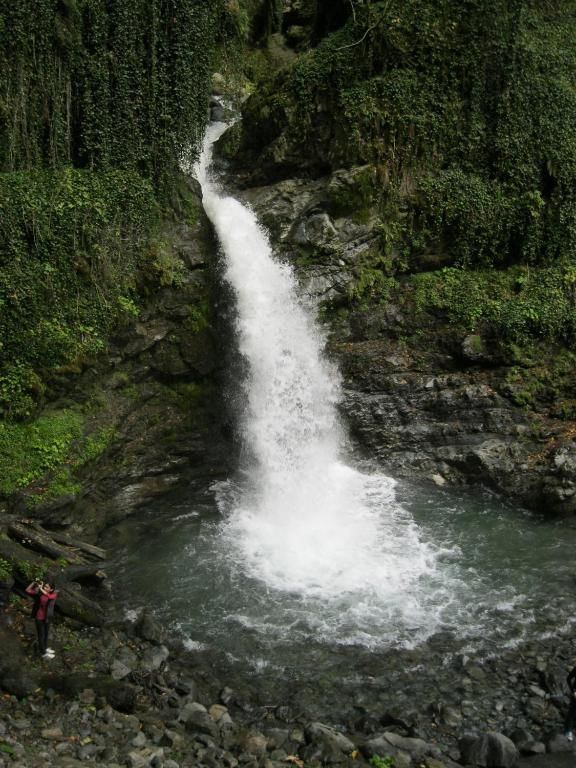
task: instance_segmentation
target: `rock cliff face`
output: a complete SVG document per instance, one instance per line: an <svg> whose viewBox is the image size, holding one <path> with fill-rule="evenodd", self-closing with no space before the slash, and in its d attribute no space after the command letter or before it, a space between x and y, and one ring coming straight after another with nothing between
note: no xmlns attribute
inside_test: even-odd
<svg viewBox="0 0 576 768"><path fill-rule="evenodd" d="M360 202L361 188L369 168L357 167L317 179L288 179L258 187L235 189L235 193L254 208L269 232L278 256L293 263L305 295L319 305L328 340L327 353L338 360L343 378L342 411L357 449L380 463L391 474L440 485L484 485L544 514L565 515L576 512L576 453L574 423L555 417L559 403L549 402L537 410L518 405L518 393L509 372L516 366L491 339L460 332L437 317L420 314L412 307L391 302L365 305L350 300L366 255L377 247L383 223L375 208ZM180 281L151 296L143 313L119 332L106 358L73 381L55 382L51 408L79 406L85 410L89 429L113 429L115 438L101 460L82 470L80 493L34 507L34 515L50 526L71 525L91 535L129 515L153 495L166 492L194 478L205 479L228 471L232 446L220 386L226 377L225 349L230 347L229 330L218 321L228 301L214 277L216 247L202 213L198 224L170 224L165 236L184 267ZM30 487L8 503L8 510L17 514L30 511L36 488ZM227 171L228 182L238 180Z"/></svg>
<svg viewBox="0 0 576 768"><path fill-rule="evenodd" d="M318 302L329 333L329 352L340 360L344 381L343 409L355 440L394 473L442 484L483 484L545 514L573 514L576 510L576 416L572 350L547 348L541 338L574 344L571 323L575 299L564 283L549 302L537 290L525 297L526 274L540 266L534 285L547 281L550 270L572 262L572 246L563 251L562 223L570 196L562 191L561 171L542 171L542 158L568 152L555 129L572 130L560 117L551 131L541 122L527 135L534 113L522 94L542 88L542 104L550 98L561 69L546 69L549 52L564 50L573 18L560 3L556 14L528 15L453 8L458 23L448 23L437 4L288 2L279 15L278 33L266 51L275 76L263 78L242 108L242 120L220 140L220 155L229 161L228 178L260 215L281 257L293 262L304 290ZM461 298L461 308L438 299L448 286L443 270L475 275L466 287L486 276L487 292ZM422 276L439 291L425 313L415 290ZM509 55L520 39L532 41L523 54L511 66ZM536 240L531 239L535 222L549 222ZM512 211L527 211L514 224L506 217ZM545 28L551 36L542 49L538 37ZM548 322L553 315L561 319L552 332ZM538 66L532 70L532 57L539 49ZM573 73L573 56L562 64ZM498 313L486 306L494 299Z"/></svg>
<svg viewBox="0 0 576 768"><path fill-rule="evenodd" d="M355 442L396 476L412 477L438 484L482 484L545 514L573 514L576 510L576 450L573 423L554 418L554 407L531 410L520 406L509 374L514 364L494 342L453 329L440 319L389 303L359 307L348 301L364 256L377 242L383 223L373 208L354 209L354 203L343 211L341 200L358 200L357 189L366 168L353 168L316 180L290 179L236 192L256 210L270 233L278 255L294 264L304 292L320 305L329 335L328 352L340 361L344 388L342 409Z"/></svg>
<svg viewBox="0 0 576 768"><path fill-rule="evenodd" d="M65 376L51 382L50 410L72 409L83 413L83 428L86 435L106 433L112 436L104 454L74 472L79 490L43 500L42 491L51 478L46 477L24 488L0 507L0 521L13 516L32 516L52 528L70 528L88 537L95 537L105 528L131 515L146 501L201 478L205 481L226 473L229 447L218 384L222 371L221 342L214 319L213 266L214 243L206 220L201 215L194 224L184 221L165 223L164 239L173 262L181 265L177 280L150 295L138 316L121 327L112 340L107 353L75 377ZM200 207L199 193L192 188L189 193Z"/></svg>

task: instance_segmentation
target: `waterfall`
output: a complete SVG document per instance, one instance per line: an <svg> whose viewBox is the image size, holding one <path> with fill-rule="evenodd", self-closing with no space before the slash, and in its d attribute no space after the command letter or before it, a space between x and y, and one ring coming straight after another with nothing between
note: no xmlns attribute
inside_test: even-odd
<svg viewBox="0 0 576 768"><path fill-rule="evenodd" d="M363 474L347 462L345 433L338 416L337 405L341 395L338 371L323 355L324 339L313 315L299 296L293 269L275 258L268 237L251 209L221 192L209 173L213 143L227 126L213 123L208 131L203 152L194 172L202 187L204 208L215 229L222 248L224 277L232 288L236 304L236 333L239 350L247 365L246 381L242 382L245 408L241 416L241 430L248 456L242 480L221 496L226 519L222 534L229 546L230 557L247 575L274 590L311 600L338 603L338 623L362 624L362 614L369 615L372 625L396 620L432 631L436 625L439 604L447 598L441 589L431 601L429 585L437 579L437 553L423 540L413 518L396 500L395 482L383 474Z"/></svg>

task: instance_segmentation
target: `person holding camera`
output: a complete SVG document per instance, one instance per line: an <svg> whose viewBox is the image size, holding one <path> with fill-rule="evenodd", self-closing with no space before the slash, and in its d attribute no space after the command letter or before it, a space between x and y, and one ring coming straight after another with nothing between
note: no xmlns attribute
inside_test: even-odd
<svg viewBox="0 0 576 768"><path fill-rule="evenodd" d="M55 589L55 586L47 581L33 581L26 589L26 593L33 597L34 602L32 612L32 616L35 620L37 635L39 652L43 658L48 659L54 658L54 651L48 647L48 641L50 625L54 611L54 607L58 594Z"/></svg>

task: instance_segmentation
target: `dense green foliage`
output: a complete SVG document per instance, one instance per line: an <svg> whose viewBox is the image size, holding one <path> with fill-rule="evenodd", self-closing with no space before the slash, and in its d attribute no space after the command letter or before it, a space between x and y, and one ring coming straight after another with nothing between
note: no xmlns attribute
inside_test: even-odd
<svg viewBox="0 0 576 768"><path fill-rule="evenodd" d="M34 489L34 500L37 502L63 494L78 492L79 486L72 476L72 471L97 458L107 447L115 435L111 430L104 429L100 433L90 436L83 436L84 421L81 413L75 410L51 411L37 419L34 423L20 424L0 423L0 493L7 494L42 480Z"/></svg>
<svg viewBox="0 0 576 768"><path fill-rule="evenodd" d="M379 755L375 754L370 757L369 764L375 768L394 768L396 764L392 756L383 757Z"/></svg>
<svg viewBox="0 0 576 768"><path fill-rule="evenodd" d="M535 285L531 302L555 300L549 317L527 318L527 305L516 315L487 308L481 314L509 337L530 332L573 340L574 295L570 277L576 260L576 8L572 0L355 0L339 11L341 24L312 49L262 88L247 105L244 150L265 158L272 174L325 173L340 167L368 164L374 169L374 195L387 230L380 252L360 268L354 299L377 299L380 290L388 291L391 276L452 265L466 271L483 270L476 275L458 277L462 286L474 284L473 293L505 297L516 278L515 266L531 266L531 276L547 274L536 270L555 267L539 296ZM439 309L433 297L443 290L453 295L455 273L438 271L428 281L439 289L420 291L420 298L430 297L429 309ZM534 277L530 277L517 297L522 305ZM446 299L444 308L456 322L463 312L451 311ZM312 148L299 156L297 147ZM320 18L324 3L317 0Z"/></svg>
<svg viewBox="0 0 576 768"><path fill-rule="evenodd" d="M203 131L212 54L222 4L220 0L117 0L106 3L95 0L21 0L3 5L0 14L0 169L9 171L72 164L78 167L132 168L162 184L184 151L195 148Z"/></svg>
<svg viewBox="0 0 576 768"><path fill-rule="evenodd" d="M224 35L239 9L228 8L222 0L50 0L19 0L0 7L0 417L15 419L32 414L54 370L76 370L104 347L108 332L125 316L137 314L138 289L155 279L161 284L179 282L179 267L153 238L158 230L161 210L172 202L180 159L195 154L205 127L212 60L218 34Z"/></svg>
<svg viewBox="0 0 576 768"><path fill-rule="evenodd" d="M488 327L502 339L524 342L531 337L546 339L561 339L571 344L576 343L576 315L574 308L576 281L576 268L543 268L515 267L499 273L497 281L491 270L473 271L451 268L445 268L438 272L419 273L414 279L416 306L437 310L467 332Z"/></svg>
<svg viewBox="0 0 576 768"><path fill-rule="evenodd" d="M10 563L5 559L0 557L0 581L7 582L11 576L12 572L12 567Z"/></svg>
<svg viewBox="0 0 576 768"><path fill-rule="evenodd" d="M99 173L69 169L62 172L45 171L4 174L1 179L0 218L0 413L10 417L28 415L42 386L42 373L63 365L77 364L100 350L113 323L135 307L131 298L137 276L145 269L148 254L144 247L158 217L157 207L150 184L133 172L112 171Z"/></svg>

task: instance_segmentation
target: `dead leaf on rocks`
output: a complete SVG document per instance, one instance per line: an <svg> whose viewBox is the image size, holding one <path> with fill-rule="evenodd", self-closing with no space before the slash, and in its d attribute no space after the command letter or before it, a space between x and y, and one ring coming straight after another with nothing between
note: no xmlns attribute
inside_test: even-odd
<svg viewBox="0 0 576 768"><path fill-rule="evenodd" d="M304 762L298 756L294 755L289 755L284 758L284 762L288 762L292 763L298 767L296 768L304 768Z"/></svg>

